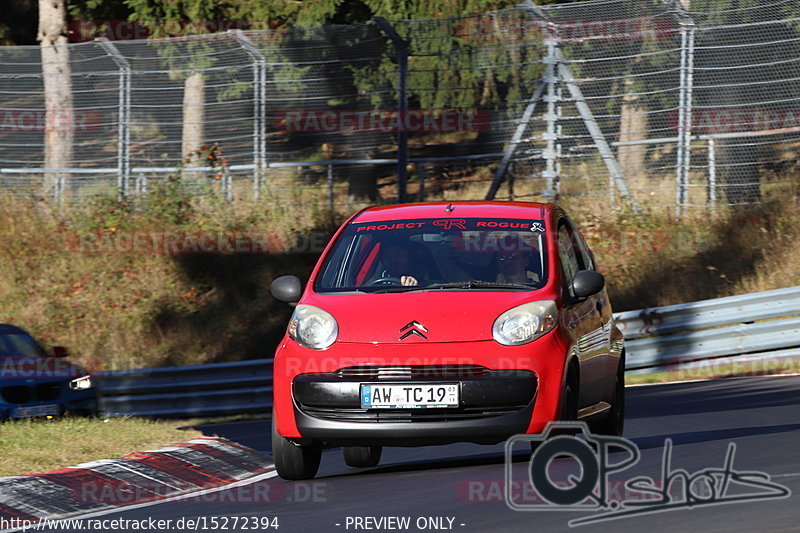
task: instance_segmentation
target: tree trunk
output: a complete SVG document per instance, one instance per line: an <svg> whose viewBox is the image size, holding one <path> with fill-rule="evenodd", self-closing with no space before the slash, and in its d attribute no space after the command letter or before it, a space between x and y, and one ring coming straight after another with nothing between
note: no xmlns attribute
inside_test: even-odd
<svg viewBox="0 0 800 533"><path fill-rule="evenodd" d="M52 169L68 168L72 164L73 154L73 134L74 130L72 89L67 32L66 0L39 0L39 25L37 39L41 46L42 69L45 98L45 156L44 167ZM46 192L55 191L59 195L61 191L56 189L59 185L59 173L51 172L45 174L44 188Z"/></svg>
<svg viewBox="0 0 800 533"><path fill-rule="evenodd" d="M185 165L189 167L198 166L204 166L206 162L203 156L199 151L204 144L205 110L205 79L202 71L196 71L186 78L184 84L183 109L182 154ZM199 179L205 174L201 172L185 172L183 177Z"/></svg>
<svg viewBox="0 0 800 533"><path fill-rule="evenodd" d="M625 93L622 99L619 136L619 143L645 140L648 135L648 116L640 98L634 91L634 79L629 77L624 80L624 89ZM624 174L630 183L635 187L644 185L646 178L645 158L647 151L647 145L630 145L617 147L617 157Z"/></svg>

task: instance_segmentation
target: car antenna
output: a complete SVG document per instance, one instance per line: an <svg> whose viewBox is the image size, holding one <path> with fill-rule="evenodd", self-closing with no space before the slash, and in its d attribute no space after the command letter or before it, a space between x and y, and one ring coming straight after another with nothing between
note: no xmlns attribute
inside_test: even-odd
<svg viewBox="0 0 800 533"><path fill-rule="evenodd" d="M453 207L452 203L451 203L446 206L445 211L449 213L450 212L454 211L455 208Z"/></svg>

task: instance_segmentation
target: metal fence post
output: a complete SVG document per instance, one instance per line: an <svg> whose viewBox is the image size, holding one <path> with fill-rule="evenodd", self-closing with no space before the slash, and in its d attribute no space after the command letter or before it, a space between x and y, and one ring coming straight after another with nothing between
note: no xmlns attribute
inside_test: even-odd
<svg viewBox="0 0 800 533"><path fill-rule="evenodd" d="M708 183L707 204L712 205L716 204L716 156L715 139L712 137L708 137Z"/></svg>
<svg viewBox="0 0 800 533"><path fill-rule="evenodd" d="M678 133L678 144L676 152L676 215L681 216L688 201L688 192L689 170L691 162L692 122L692 111L695 25L687 10L677 0L669 0L675 10L680 27L681 43L680 72L680 83Z"/></svg>
<svg viewBox="0 0 800 533"><path fill-rule="evenodd" d="M557 202L557 183L558 177L556 169L556 155L557 121L556 104L558 97L556 89L558 84L555 68L557 64L556 53L557 43L553 35L549 35L544 42L547 48L547 55L544 61L547 66L544 81L547 88L547 94L543 97L548 107L545 115L546 131L543 135L546 145L543 155L545 162L545 171L543 175L546 181L545 196L548 202Z"/></svg>
<svg viewBox="0 0 800 533"><path fill-rule="evenodd" d="M328 195L329 209L332 213L334 210L334 186L333 165L329 164L327 167L327 177Z"/></svg>
<svg viewBox="0 0 800 533"><path fill-rule="evenodd" d="M552 54L554 65L551 65L555 71L558 82L565 84L572 100L584 123L614 183L619 190L621 197L628 200L637 211L638 207L629 192L626 179L616 158L581 90L562 51L555 42L553 47L547 51ZM544 11L531 0L526 0L518 6L541 20L548 22L548 18ZM557 172L556 159L554 156L553 161L553 172ZM558 36L551 36L547 39L554 39Z"/></svg>
<svg viewBox="0 0 800 533"><path fill-rule="evenodd" d="M126 198L128 191L131 170L130 153L131 91L131 69L129 61L122 55L114 44L105 37L96 38L96 41L112 59L119 68L118 134L118 199L122 200Z"/></svg>
<svg viewBox="0 0 800 533"><path fill-rule="evenodd" d="M265 173L266 153L266 59L262 52L257 48L242 30L233 29L228 31L253 60L254 121L253 140L253 162L254 166L253 187L254 198L258 200Z"/></svg>
<svg viewBox="0 0 800 533"><path fill-rule="evenodd" d="M408 146L408 132L406 126L408 103L408 91L407 87L408 73L409 43L401 37L389 23L382 17L372 17L376 24L395 45L398 65L398 104L397 102L399 124L397 138L398 145L397 156L397 199L399 203L407 202L407 195L406 191L407 181Z"/></svg>

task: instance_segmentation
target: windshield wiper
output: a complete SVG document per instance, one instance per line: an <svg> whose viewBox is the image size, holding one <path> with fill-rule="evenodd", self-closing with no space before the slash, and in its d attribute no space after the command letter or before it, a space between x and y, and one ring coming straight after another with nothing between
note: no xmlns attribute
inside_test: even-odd
<svg viewBox="0 0 800 533"><path fill-rule="evenodd" d="M480 280L471 280L462 282L438 283L428 285L389 287L374 292L376 293L391 292L408 292L434 290L459 289L490 289L494 288L501 289L518 289L531 290L535 287L526 284L484 281Z"/></svg>

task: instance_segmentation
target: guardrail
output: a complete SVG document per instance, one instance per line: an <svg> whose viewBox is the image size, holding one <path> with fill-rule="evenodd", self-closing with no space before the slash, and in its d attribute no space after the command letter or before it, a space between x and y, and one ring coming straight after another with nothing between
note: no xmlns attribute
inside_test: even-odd
<svg viewBox="0 0 800 533"><path fill-rule="evenodd" d="M650 372L703 360L746 361L800 357L800 287L764 292L619 313L615 314L615 320L625 336L626 356L626 369L631 372ZM101 410L105 416L202 417L249 413L268 413L272 407L272 358L239 362L101 373L96 376L102 393Z"/></svg>
<svg viewBox="0 0 800 533"><path fill-rule="evenodd" d="M702 360L747 354L749 360L759 357L800 357L800 286L785 289L714 299L656 308L625 312L614 315L618 326L624 334L627 358L626 369L636 371L654 371L664 367Z"/></svg>
<svg viewBox="0 0 800 533"><path fill-rule="evenodd" d="M104 416L200 417L218 416L245 413L268 413L272 407L272 358L246 361L181 367L171 367L100 373L95 376L101 393L100 408Z"/></svg>

